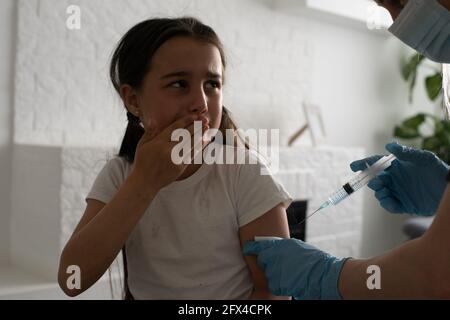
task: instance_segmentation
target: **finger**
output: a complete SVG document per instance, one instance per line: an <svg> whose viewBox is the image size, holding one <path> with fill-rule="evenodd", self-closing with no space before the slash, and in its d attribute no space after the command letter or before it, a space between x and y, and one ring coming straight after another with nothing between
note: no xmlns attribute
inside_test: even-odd
<svg viewBox="0 0 450 320"><path fill-rule="evenodd" d="M150 141L157 137L164 129L164 127L159 126L157 123L153 118L149 118L144 126L145 133L144 134L141 139L144 142Z"/></svg>
<svg viewBox="0 0 450 320"><path fill-rule="evenodd" d="M269 282L269 289L272 294L276 296L281 296L284 294L280 293L283 291L279 288L279 284L275 285L273 282Z"/></svg>
<svg viewBox="0 0 450 320"><path fill-rule="evenodd" d="M377 177L380 181L381 180L383 186L386 187L392 186L392 176L390 172L388 171L384 171L377 175ZM389 170L388 168L387 170Z"/></svg>
<svg viewBox="0 0 450 320"><path fill-rule="evenodd" d="M177 129L185 129L194 123L194 122L197 118L197 115L194 115L190 114L175 121L164 129L161 134L166 135L169 137L171 136L172 132L176 130Z"/></svg>
<svg viewBox="0 0 450 320"><path fill-rule="evenodd" d="M190 129L191 135L192 136L195 138L197 138L197 140L202 139L203 135L203 130L204 132L207 128L207 126L201 121L196 121L195 120L193 129Z"/></svg>
<svg viewBox="0 0 450 320"><path fill-rule="evenodd" d="M396 142L392 142L387 144L385 148L391 153L395 155L398 160L407 161L418 164L422 164L423 162L430 161L434 158L434 154L421 150L405 146L400 144Z"/></svg>
<svg viewBox="0 0 450 320"><path fill-rule="evenodd" d="M202 164L202 158L201 158L197 161L196 157L203 151L206 145L203 140L201 136L200 137L200 138L196 137L195 133L194 136L190 139L194 142L189 151L185 156L184 154L183 163L187 164L191 164L193 163L198 164Z"/></svg>
<svg viewBox="0 0 450 320"><path fill-rule="evenodd" d="M196 164L202 164L203 162L203 157L200 157L197 162L197 157L199 154L203 154L203 152L206 147L209 143L206 139L205 141L202 137L192 148L191 151L192 154L191 161Z"/></svg>
<svg viewBox="0 0 450 320"><path fill-rule="evenodd" d="M191 137L192 145L194 145L204 140L204 134L209 127L202 121L195 121L193 126L190 126L187 128L190 133Z"/></svg>
<svg viewBox="0 0 450 320"><path fill-rule="evenodd" d="M387 144L386 143L385 149L397 157L397 159L407 161L409 161L410 157L408 154L411 154L411 152L407 150L407 147L402 145L395 141Z"/></svg>
<svg viewBox="0 0 450 320"><path fill-rule="evenodd" d="M194 128L195 123L198 122L202 123L203 122L207 121L204 117L202 121L197 121L199 117L198 115L192 115L192 114L181 118L175 121L171 124L162 130L158 130L156 129L152 131L154 131L152 134L152 138L159 134L160 133L165 136L167 135L171 136L174 131L178 129L188 129L191 133L192 136L193 128L191 131L190 127Z"/></svg>
<svg viewBox="0 0 450 320"><path fill-rule="evenodd" d="M138 145L141 145L153 140L159 133L159 131L146 131L141 138L138 143Z"/></svg>
<svg viewBox="0 0 450 320"><path fill-rule="evenodd" d="M181 134L182 140L173 139L172 136L171 142L172 154L174 151L173 147L179 149L179 151L175 151L178 160L175 162L180 165L182 164L186 166L193 163L192 160L203 150L205 146L203 138L202 131L206 129L208 125L204 124L202 128L202 121L196 121L185 128L176 130L184 130L183 134ZM194 162L197 164L202 164L201 158L200 161Z"/></svg>
<svg viewBox="0 0 450 320"><path fill-rule="evenodd" d="M261 250L260 242L251 241L247 241L244 245L243 250L243 254L246 255L258 255L262 249Z"/></svg>
<svg viewBox="0 0 450 320"><path fill-rule="evenodd" d="M384 187L387 187L392 185L392 178L390 173L385 171L384 171L380 173L368 183L368 187L373 190L376 191Z"/></svg>
<svg viewBox="0 0 450 320"><path fill-rule="evenodd" d="M201 121L197 121L197 120L192 123L183 129L187 130L189 132L190 136L190 141L189 139L184 142L193 144L194 138L195 140L199 140L203 137L202 132L207 129L207 125L203 124L203 122ZM178 143L178 140L174 142Z"/></svg>
<svg viewBox="0 0 450 320"><path fill-rule="evenodd" d="M392 197L392 194L390 190L386 188L382 188L375 192L375 196L380 202L384 199L390 197Z"/></svg>
<svg viewBox="0 0 450 320"><path fill-rule="evenodd" d="M394 213L404 213L405 211L403 206L400 201L393 197L387 197L380 201L380 205L386 210L389 212Z"/></svg>
<svg viewBox="0 0 450 320"><path fill-rule="evenodd" d="M154 125L154 121L150 120L149 119L149 123L147 127L148 129L145 130L143 135L140 140L142 142L150 141L151 140L157 136L161 131Z"/></svg>
<svg viewBox="0 0 450 320"><path fill-rule="evenodd" d="M196 155L200 153L204 149L203 132L207 126L200 121L195 121L194 124L185 129L188 130L190 134L190 139L184 142L183 150L188 149L186 150L190 151L183 155L183 163L187 164L191 164Z"/></svg>
<svg viewBox="0 0 450 320"><path fill-rule="evenodd" d="M272 247L276 242L278 240L265 240L263 241L248 241L244 244L243 251L244 255L259 255L261 251L265 250Z"/></svg>
<svg viewBox="0 0 450 320"><path fill-rule="evenodd" d="M375 178L371 180L368 184L368 187L373 190L376 191L377 191L385 187L383 182L379 177L375 177Z"/></svg>
<svg viewBox="0 0 450 320"><path fill-rule="evenodd" d="M358 171L364 170L367 168L367 164L370 165L374 164L377 161L382 157L378 155L375 155L373 156L359 160L352 162L350 165L351 170L355 172Z"/></svg>

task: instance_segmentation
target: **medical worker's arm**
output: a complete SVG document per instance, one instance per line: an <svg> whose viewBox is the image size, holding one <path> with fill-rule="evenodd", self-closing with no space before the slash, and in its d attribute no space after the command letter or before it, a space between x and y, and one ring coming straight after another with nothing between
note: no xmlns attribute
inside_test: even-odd
<svg viewBox="0 0 450 320"><path fill-rule="evenodd" d="M246 241L253 240L255 236L271 236L285 238L290 238L286 210L283 204L279 204L257 219L256 219L240 228L239 233L241 244L242 247ZM255 256L245 256L245 259L249 268L254 285L254 290L250 298L263 300L270 299L289 299L289 297L276 297L270 292L264 272L257 264Z"/></svg>
<svg viewBox="0 0 450 320"><path fill-rule="evenodd" d="M244 254L257 256L258 265L264 270L271 290L276 295L291 295L299 299L415 299L423 298L430 299L450 299L450 231L450 188L446 189L445 195L433 223L428 230L422 237L408 242L382 255L367 259L341 259L333 256L307 243L296 239L270 240L258 242L250 241L244 245ZM370 266L376 266L377 271L371 271ZM380 282L376 283L378 275ZM376 288L379 283L380 289Z"/></svg>
<svg viewBox="0 0 450 320"><path fill-rule="evenodd" d="M425 234L420 238L410 241L383 255L365 260L356 259L347 261L343 266L339 280L339 289L344 299L371 299L375 298L386 299L414 299L418 298L433 299L450 299L450 188L447 188L433 223ZM381 289L368 290L367 281L371 275L367 273L367 268L371 265L376 265L380 267L381 283Z"/></svg>

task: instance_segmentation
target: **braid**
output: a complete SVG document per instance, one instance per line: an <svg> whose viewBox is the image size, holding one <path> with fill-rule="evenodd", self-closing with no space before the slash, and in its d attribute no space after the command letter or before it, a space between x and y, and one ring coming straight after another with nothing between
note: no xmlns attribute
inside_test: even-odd
<svg viewBox="0 0 450 320"><path fill-rule="evenodd" d="M132 124L139 124L140 122L140 121L139 117L135 116L135 115L128 111L127 113L127 117L128 121Z"/></svg>

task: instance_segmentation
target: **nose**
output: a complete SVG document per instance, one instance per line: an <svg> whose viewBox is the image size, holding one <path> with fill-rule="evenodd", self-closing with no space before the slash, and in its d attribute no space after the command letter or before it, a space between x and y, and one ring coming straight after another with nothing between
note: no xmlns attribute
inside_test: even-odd
<svg viewBox="0 0 450 320"><path fill-rule="evenodd" d="M201 89L196 90L193 94L192 100L189 108L189 112L195 114L203 114L207 112L208 110L208 106L207 97L202 87Z"/></svg>

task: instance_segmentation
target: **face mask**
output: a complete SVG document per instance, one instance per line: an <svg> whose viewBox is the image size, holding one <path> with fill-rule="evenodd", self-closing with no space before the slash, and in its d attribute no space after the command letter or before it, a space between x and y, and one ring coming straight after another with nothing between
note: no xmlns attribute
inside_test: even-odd
<svg viewBox="0 0 450 320"><path fill-rule="evenodd" d="M394 35L406 44L433 61L445 63L450 63L450 12L435 0L409 0L407 4L401 12L389 30Z"/></svg>

